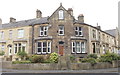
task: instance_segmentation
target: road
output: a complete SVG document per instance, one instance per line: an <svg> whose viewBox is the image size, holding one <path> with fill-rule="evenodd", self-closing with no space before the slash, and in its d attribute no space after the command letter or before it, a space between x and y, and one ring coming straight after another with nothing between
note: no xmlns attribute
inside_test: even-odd
<svg viewBox="0 0 120 75"><path fill-rule="evenodd" d="M101 69L87 70L22 70L8 69L2 69L2 73L118 73L118 68L110 68L108 69Z"/></svg>

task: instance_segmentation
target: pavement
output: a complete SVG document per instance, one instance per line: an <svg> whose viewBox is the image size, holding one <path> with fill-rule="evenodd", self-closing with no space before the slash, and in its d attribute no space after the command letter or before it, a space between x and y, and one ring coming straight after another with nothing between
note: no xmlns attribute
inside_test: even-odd
<svg viewBox="0 0 120 75"><path fill-rule="evenodd" d="M118 73L118 68L110 68L108 69L100 69L86 70L23 70L9 69L2 69L2 73Z"/></svg>

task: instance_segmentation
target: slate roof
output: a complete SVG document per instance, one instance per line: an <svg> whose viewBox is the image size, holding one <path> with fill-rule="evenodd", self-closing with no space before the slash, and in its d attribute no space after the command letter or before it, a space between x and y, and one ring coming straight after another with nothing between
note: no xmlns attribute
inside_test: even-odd
<svg viewBox="0 0 120 75"><path fill-rule="evenodd" d="M0 29L13 28L18 27L22 27L31 25L38 24L48 23L48 19L47 21L48 17L44 17L42 18L38 18L26 20L14 22L12 23L8 23L0 25Z"/></svg>
<svg viewBox="0 0 120 75"><path fill-rule="evenodd" d="M116 36L116 29L110 29L112 30L108 30L104 31L114 36Z"/></svg>

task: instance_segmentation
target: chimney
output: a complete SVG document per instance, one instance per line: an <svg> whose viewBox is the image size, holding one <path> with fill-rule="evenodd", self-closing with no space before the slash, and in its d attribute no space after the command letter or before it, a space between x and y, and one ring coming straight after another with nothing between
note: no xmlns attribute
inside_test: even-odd
<svg viewBox="0 0 120 75"><path fill-rule="evenodd" d="M84 23L84 15L82 14L81 13L78 17L78 22L80 23Z"/></svg>
<svg viewBox="0 0 120 75"><path fill-rule="evenodd" d="M73 17L73 9L72 8L68 8L68 13L72 15Z"/></svg>
<svg viewBox="0 0 120 75"><path fill-rule="evenodd" d="M16 22L16 19L12 17L10 17L10 23Z"/></svg>
<svg viewBox="0 0 120 75"><path fill-rule="evenodd" d="M98 22L97 24L97 28L101 30L101 26L98 25Z"/></svg>
<svg viewBox="0 0 120 75"><path fill-rule="evenodd" d="M2 25L2 19L0 17L0 25Z"/></svg>
<svg viewBox="0 0 120 75"><path fill-rule="evenodd" d="M36 12L36 18L41 18L42 16L42 12L41 11L37 9Z"/></svg>

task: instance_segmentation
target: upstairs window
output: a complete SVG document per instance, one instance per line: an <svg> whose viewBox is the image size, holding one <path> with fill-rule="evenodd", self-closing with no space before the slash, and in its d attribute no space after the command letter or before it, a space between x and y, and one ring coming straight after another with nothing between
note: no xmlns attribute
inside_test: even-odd
<svg viewBox="0 0 120 75"><path fill-rule="evenodd" d="M12 30L9 30L9 39L12 39Z"/></svg>
<svg viewBox="0 0 120 75"><path fill-rule="evenodd" d="M2 30L0 33L0 39L3 40L4 38L4 32Z"/></svg>
<svg viewBox="0 0 120 75"><path fill-rule="evenodd" d="M18 32L18 38L23 38L24 36L24 30L23 29L19 29Z"/></svg>
<svg viewBox="0 0 120 75"><path fill-rule="evenodd" d="M75 27L75 35L78 36L84 36L82 35L82 31L81 27Z"/></svg>
<svg viewBox="0 0 120 75"><path fill-rule="evenodd" d="M59 35L64 35L64 26L60 25L62 26L59 26Z"/></svg>
<svg viewBox="0 0 120 75"><path fill-rule="evenodd" d="M64 14L63 10L59 10L59 19L64 19Z"/></svg>
<svg viewBox="0 0 120 75"><path fill-rule="evenodd" d="M47 36L48 31L48 27L46 26L41 26L40 29L40 36Z"/></svg>
<svg viewBox="0 0 120 75"><path fill-rule="evenodd" d="M96 38L96 31L94 30L92 30L93 36L93 38Z"/></svg>

